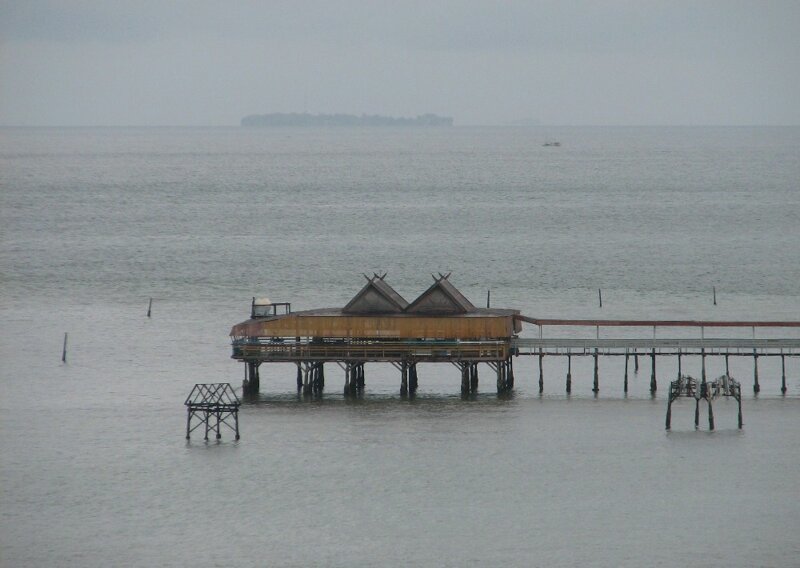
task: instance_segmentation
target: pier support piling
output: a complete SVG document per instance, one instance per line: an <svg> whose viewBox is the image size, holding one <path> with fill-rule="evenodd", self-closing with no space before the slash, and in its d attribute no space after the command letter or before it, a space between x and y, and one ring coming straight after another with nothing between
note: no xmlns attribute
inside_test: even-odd
<svg viewBox="0 0 800 568"><path fill-rule="evenodd" d="M497 382L497 393L500 394L511 392L513 389L514 382L513 365L512 358L510 357L505 360L496 362Z"/></svg>
<svg viewBox="0 0 800 568"><path fill-rule="evenodd" d="M758 370L758 355L754 353L754 381L753 390L756 395L760 392L760 388Z"/></svg>
<svg viewBox="0 0 800 568"><path fill-rule="evenodd" d="M566 392L567 394L571 393L572 388L571 365L571 354L568 354L568 366L566 380Z"/></svg>
<svg viewBox="0 0 800 568"><path fill-rule="evenodd" d="M304 395L309 395L311 392L311 364L305 363L303 370L303 386L302 391Z"/></svg>
<svg viewBox="0 0 800 568"><path fill-rule="evenodd" d="M782 373L781 393L785 395L787 391L786 383L785 360L785 355L781 353Z"/></svg>
<svg viewBox="0 0 800 568"><path fill-rule="evenodd" d="M635 352L634 357L634 373L638 375L639 367L639 363L638 352Z"/></svg>
<svg viewBox="0 0 800 568"><path fill-rule="evenodd" d="M539 355L539 384L538 382L539 390L539 394L543 393L544 382L543 377L543 353L540 348Z"/></svg>
<svg viewBox="0 0 800 568"><path fill-rule="evenodd" d="M700 400L701 399L697 398L695 400L696 404L695 411L695 419L694 417L695 428L698 429L699 427L699 406Z"/></svg>
<svg viewBox="0 0 800 568"><path fill-rule="evenodd" d="M706 357L705 350L703 347L701 350L701 360L702 362L701 377L704 382L706 379Z"/></svg>
<svg viewBox="0 0 800 568"><path fill-rule="evenodd" d="M713 405L710 399L711 398L707 399L708 407L708 414L709 430L714 430L715 428L714 418L713 411Z"/></svg>
<svg viewBox="0 0 800 568"><path fill-rule="evenodd" d="M628 392L628 378L629 374L628 370L629 366L629 355L627 350L626 348L625 356L625 360L624 381L624 393L627 394Z"/></svg>
<svg viewBox="0 0 800 568"><path fill-rule="evenodd" d="M310 365L311 369L310 371L311 375L310 384L311 392L315 394L321 394L324 389L324 362L315 362Z"/></svg>
<svg viewBox="0 0 800 568"><path fill-rule="evenodd" d="M652 349L651 355L652 365L650 386L650 390L653 395L657 390L656 367L656 356L655 349Z"/></svg>
<svg viewBox="0 0 800 568"><path fill-rule="evenodd" d="M345 396L351 396L363 394L364 386L364 362L351 362L345 364L345 381L344 392Z"/></svg>
<svg viewBox="0 0 800 568"><path fill-rule="evenodd" d="M248 362L245 367L245 378L243 382L243 393L247 395L258 395L260 388L260 375L259 371L260 363L252 362Z"/></svg>
<svg viewBox="0 0 800 568"><path fill-rule="evenodd" d="M599 391L599 370L598 353L598 349L596 348L593 355L594 359L594 371L593 386L592 390L596 395Z"/></svg>

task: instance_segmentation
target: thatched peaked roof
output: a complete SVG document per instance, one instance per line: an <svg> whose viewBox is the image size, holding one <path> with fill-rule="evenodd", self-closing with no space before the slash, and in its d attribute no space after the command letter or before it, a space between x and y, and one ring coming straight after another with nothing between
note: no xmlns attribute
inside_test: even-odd
<svg viewBox="0 0 800 568"><path fill-rule="evenodd" d="M408 302L384 280L386 276L385 272L383 275L375 274L371 277L365 276L367 283L341 311L346 314L369 314L392 313L401 313L409 306Z"/></svg>
<svg viewBox="0 0 800 568"><path fill-rule="evenodd" d="M475 311L476 307L456 288L449 281L449 274L445 275L440 274L438 278L434 275L434 283L406 308L407 313L444 315L451 314L462 314Z"/></svg>

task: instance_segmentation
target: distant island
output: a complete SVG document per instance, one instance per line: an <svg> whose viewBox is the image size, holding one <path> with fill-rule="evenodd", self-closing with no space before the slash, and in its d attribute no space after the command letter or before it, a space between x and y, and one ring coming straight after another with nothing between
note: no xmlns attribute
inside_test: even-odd
<svg viewBox="0 0 800 568"><path fill-rule="evenodd" d="M250 115L241 119L241 126L248 127L318 126L437 126L453 126L453 117L443 117L433 114L425 114L412 118L397 118L377 115L321 114L314 115L306 113L272 113L260 115Z"/></svg>

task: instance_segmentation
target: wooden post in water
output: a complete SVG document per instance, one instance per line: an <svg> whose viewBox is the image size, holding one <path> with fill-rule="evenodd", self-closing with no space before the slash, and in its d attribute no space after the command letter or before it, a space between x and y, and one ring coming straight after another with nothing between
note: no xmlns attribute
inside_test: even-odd
<svg viewBox="0 0 800 568"><path fill-rule="evenodd" d="M148 308L147 313L147 317L149 318L151 317L152 299L153 301L152 296L149 300Z"/></svg>
<svg viewBox="0 0 800 568"><path fill-rule="evenodd" d="M760 388L758 372L758 355L754 353L754 382L753 389L755 394L758 394L760 392Z"/></svg>
<svg viewBox="0 0 800 568"><path fill-rule="evenodd" d="M487 303L486 307L489 308L490 308L490 290L487 290Z"/></svg>
<svg viewBox="0 0 800 568"><path fill-rule="evenodd" d="M628 377L629 359L629 355L628 350L626 347L625 357L625 361L624 384L624 393L626 393L627 395L628 389Z"/></svg>
<svg viewBox="0 0 800 568"><path fill-rule="evenodd" d="M696 403L695 414L695 429L699 428L699 404L700 400L699 398L695 398Z"/></svg>
<svg viewBox="0 0 800 568"><path fill-rule="evenodd" d="M715 286L711 289L713 289L713 305L715 306L717 305L716 296L716 291Z"/></svg>
<svg viewBox="0 0 800 568"><path fill-rule="evenodd" d="M638 352L639 351L635 350L634 355L634 373L638 375L639 365Z"/></svg>
<svg viewBox="0 0 800 568"><path fill-rule="evenodd" d="M682 350L678 349L678 379L680 379L682 373L681 356L681 351Z"/></svg>
<svg viewBox="0 0 800 568"><path fill-rule="evenodd" d="M304 368L303 387L303 394L308 396L311 392L311 374L312 368L311 370L312 365L309 363L307 363Z"/></svg>
<svg viewBox="0 0 800 568"><path fill-rule="evenodd" d="M784 396L787 390L786 384L785 361L785 356L782 352L781 354L782 370L782 382L781 391Z"/></svg>
<svg viewBox="0 0 800 568"><path fill-rule="evenodd" d="M601 289L598 289L599 305L600 308L602 308L602 294Z"/></svg>
<svg viewBox="0 0 800 568"><path fill-rule="evenodd" d="M303 385L303 375L301 365L298 361L297 366L297 372L296 376L297 388L298 393L302 391Z"/></svg>
<svg viewBox="0 0 800 568"><path fill-rule="evenodd" d="M594 372L593 387L592 391L595 393L599 393L599 371L598 354L598 350L599 349L595 348L594 355Z"/></svg>
<svg viewBox="0 0 800 568"><path fill-rule="evenodd" d="M708 415L709 429L713 431L715 428L713 412L713 407L712 402L710 398L707 398L708 408Z"/></svg>
<svg viewBox="0 0 800 568"><path fill-rule="evenodd" d="M572 380L571 373L571 353L568 353L568 367L566 381L566 393L571 393L571 384Z"/></svg>
<svg viewBox="0 0 800 568"><path fill-rule="evenodd" d="M705 381L706 379L706 358L705 349L701 347L701 353L702 367L701 372L702 380Z"/></svg>
<svg viewBox="0 0 800 568"><path fill-rule="evenodd" d="M66 364L67 358L67 346L68 334L69 333L65 332L64 337L62 352L62 362Z"/></svg>
<svg viewBox="0 0 800 568"><path fill-rule="evenodd" d="M726 353L725 356L725 364L726 376L730 377L729 364L729 354Z"/></svg>
<svg viewBox="0 0 800 568"><path fill-rule="evenodd" d="M405 360L401 364L401 386L400 393L402 397L407 396L408 392L408 364Z"/></svg>
<svg viewBox="0 0 800 568"><path fill-rule="evenodd" d="M539 394L543 394L543 352L541 347L539 353Z"/></svg>
<svg viewBox="0 0 800 568"><path fill-rule="evenodd" d="M651 379L650 386L650 390L653 394L657 391L656 368L656 357L655 348L653 348L651 354L652 364Z"/></svg>

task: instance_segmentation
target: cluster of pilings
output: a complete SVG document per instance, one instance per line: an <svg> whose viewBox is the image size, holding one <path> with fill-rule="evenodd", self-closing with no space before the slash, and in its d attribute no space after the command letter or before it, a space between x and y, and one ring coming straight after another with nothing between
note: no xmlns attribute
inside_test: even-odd
<svg viewBox="0 0 800 568"><path fill-rule="evenodd" d="M699 428L700 406L700 401L705 400L707 404L709 429L714 431L715 425L712 401L721 396L733 397L738 402L738 428L742 429L743 424L741 394L741 385L726 373L713 381L708 381L704 377L698 386L697 380L689 376L681 376L676 380L671 382L666 417L666 430L671 429L671 411L673 402L680 397L694 398L695 402L695 428Z"/></svg>
<svg viewBox="0 0 800 568"><path fill-rule="evenodd" d="M242 385L242 391L244 395L252 396L258 394L260 387L260 376L259 371L260 363L256 362L247 362L245 365L245 376Z"/></svg>
<svg viewBox="0 0 800 568"><path fill-rule="evenodd" d="M356 362L354 363L344 363L345 376L344 395L347 396L359 396L363 394L365 383L364 362Z"/></svg>
<svg viewBox="0 0 800 568"><path fill-rule="evenodd" d="M323 392L325 383L324 366L324 362L308 362L297 364L297 386L298 392L302 392L302 394L308 396L313 394L318 395Z"/></svg>
<svg viewBox="0 0 800 568"><path fill-rule="evenodd" d="M416 362L410 361L402 361L399 365L401 373L401 388L400 390L401 396L414 396L418 388L418 379Z"/></svg>
<svg viewBox="0 0 800 568"><path fill-rule="evenodd" d="M478 369L478 364L474 362L462 362L458 364L461 371L461 375L462 379L461 384L461 391L462 395L476 394L477 392L479 380Z"/></svg>
<svg viewBox="0 0 800 568"><path fill-rule="evenodd" d="M498 394L508 393L512 391L514 386L514 376L512 359L510 357L505 360L490 365L496 368L497 378L497 390Z"/></svg>

